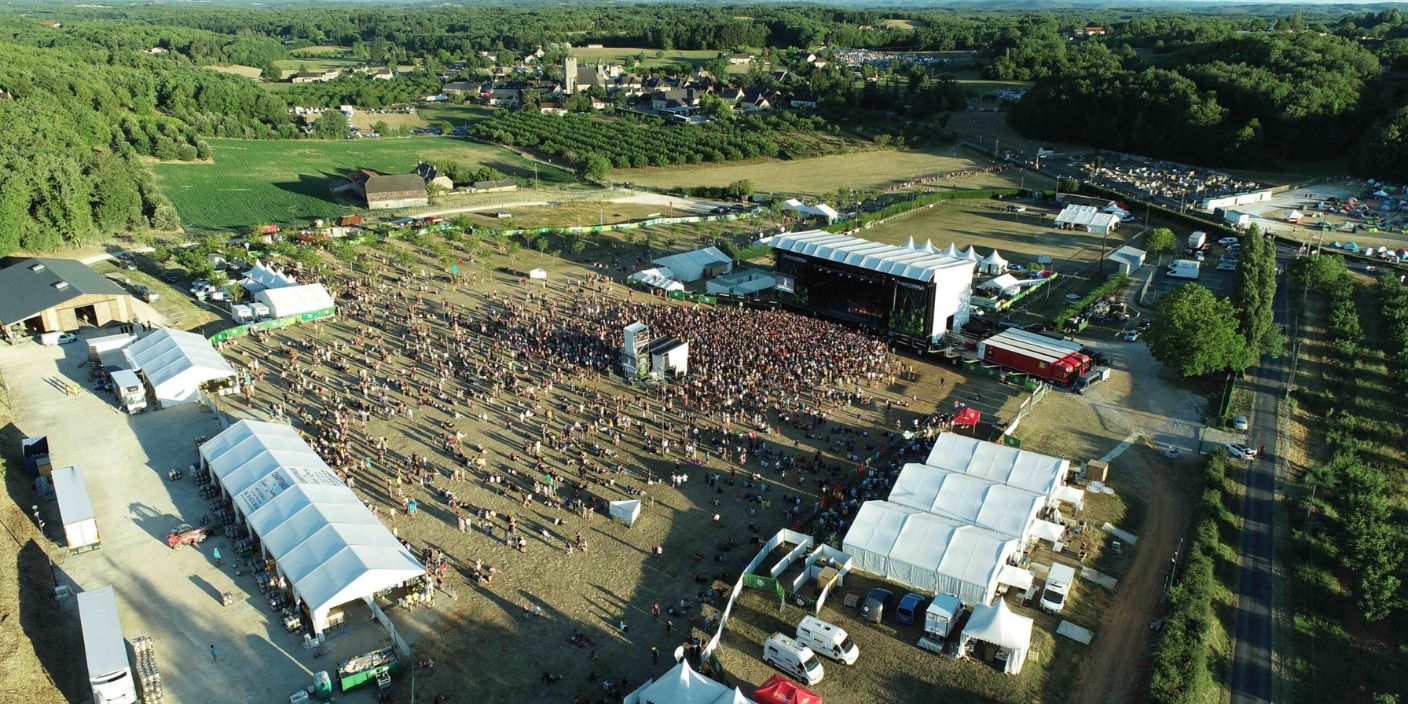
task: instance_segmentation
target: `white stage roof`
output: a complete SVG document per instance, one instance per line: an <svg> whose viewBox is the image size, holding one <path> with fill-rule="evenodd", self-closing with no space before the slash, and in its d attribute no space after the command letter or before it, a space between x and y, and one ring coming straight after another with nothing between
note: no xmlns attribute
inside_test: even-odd
<svg viewBox="0 0 1408 704"><path fill-rule="evenodd" d="M822 231L806 231L797 233L776 235L769 244L775 249L809 256L918 281L931 282L939 275L972 277L974 263L949 257L939 253L930 253Z"/></svg>
<svg viewBox="0 0 1408 704"><path fill-rule="evenodd" d="M955 472L969 475L1051 497L1064 485L1069 463L1064 459L979 440L954 433L941 433L935 443L925 464Z"/></svg>
<svg viewBox="0 0 1408 704"><path fill-rule="evenodd" d="M952 593L968 604L984 604L990 601L995 591L1001 567L1019 547L1016 539L939 516L884 501L869 501L863 504L843 542L843 550L852 556L855 568L931 593Z"/></svg>
<svg viewBox="0 0 1408 704"><path fill-rule="evenodd" d="M369 510L289 425L243 420L201 445L199 452L206 467L234 501L238 511L295 592L313 615L316 630L323 630L332 607L363 598L424 574L423 566Z"/></svg>
<svg viewBox="0 0 1408 704"><path fill-rule="evenodd" d="M1046 504L1046 496L971 475L957 473L941 468L911 463L904 466L888 497L888 502L938 515L981 527L1002 535L1025 540L1037 515Z"/></svg>

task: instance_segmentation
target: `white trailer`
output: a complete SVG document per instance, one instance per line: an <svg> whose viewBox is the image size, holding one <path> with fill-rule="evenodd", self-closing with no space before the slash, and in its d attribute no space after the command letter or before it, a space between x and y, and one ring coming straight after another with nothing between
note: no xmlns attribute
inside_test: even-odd
<svg viewBox="0 0 1408 704"><path fill-rule="evenodd" d="M100 547L100 537L91 503L80 468L76 466L68 466L54 471L51 478L56 496L67 545L72 553Z"/></svg>
<svg viewBox="0 0 1408 704"><path fill-rule="evenodd" d="M1200 231L1194 231L1189 236L1187 242L1187 248L1191 250L1196 250L1200 249L1206 244L1207 238L1206 232Z"/></svg>
<svg viewBox="0 0 1408 704"><path fill-rule="evenodd" d="M78 593L77 599L85 650L86 662L94 704L134 704L138 701L135 684L127 654L113 590L111 585Z"/></svg>
<svg viewBox="0 0 1408 704"><path fill-rule="evenodd" d="M1200 263L1194 260L1179 259L1169 265L1166 272L1168 277L1173 278L1198 279L1200 272Z"/></svg>

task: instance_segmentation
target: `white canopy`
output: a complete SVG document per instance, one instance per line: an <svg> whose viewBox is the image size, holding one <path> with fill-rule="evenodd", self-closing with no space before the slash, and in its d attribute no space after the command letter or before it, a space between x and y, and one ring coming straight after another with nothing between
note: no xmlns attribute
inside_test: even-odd
<svg viewBox="0 0 1408 704"><path fill-rule="evenodd" d="M856 568L923 591L956 594L964 603L975 604L987 603L995 593L1000 568L1018 548L1017 540L953 520L883 501L869 501L863 504L843 542L843 550L852 556Z"/></svg>
<svg viewBox="0 0 1408 704"><path fill-rule="evenodd" d="M1012 275L1004 273L988 281L979 284L978 289L991 290L995 291L999 294L1010 294L1015 292L1021 288L1019 280Z"/></svg>
<svg viewBox="0 0 1408 704"><path fill-rule="evenodd" d="M1083 508L1083 503L1085 491L1078 487L1065 485L1058 488L1052 497L1056 500L1067 503L1073 506L1078 510Z"/></svg>
<svg viewBox="0 0 1408 704"><path fill-rule="evenodd" d="M233 500L237 513L261 542L263 551L275 560L276 567L312 615L315 630L323 631L332 608L356 599L369 599L379 592L425 574L423 566L396 539L289 425L243 420L201 445L198 450L205 468Z"/></svg>
<svg viewBox="0 0 1408 704"><path fill-rule="evenodd" d="M124 349L123 354L133 369L141 371L153 391L158 402L163 408L178 404L196 401L200 386L212 381L235 377L237 373L210 344L205 338L198 334L167 328L162 328L147 335Z"/></svg>
<svg viewBox="0 0 1408 704"><path fill-rule="evenodd" d="M991 254L981 260L979 267L981 271L991 274L1001 274L1007 269L1008 261L1004 259L995 248Z"/></svg>
<svg viewBox="0 0 1408 704"><path fill-rule="evenodd" d="M1047 521L1036 520L1031 528L1031 536L1037 538L1044 539L1053 543L1060 542L1064 536L1065 528L1059 524Z"/></svg>
<svg viewBox="0 0 1408 704"><path fill-rule="evenodd" d="M656 266L668 269L672 272L672 277L683 282L693 282L703 277L707 268L722 266L725 272L732 270L733 259L713 246L703 248L658 258L652 261Z"/></svg>
<svg viewBox="0 0 1408 704"><path fill-rule="evenodd" d="M1005 673L1018 675L1025 660L1030 644L1033 619L1016 614L1007 606L1004 600L998 599L995 604L975 607L962 633L959 645L961 653L969 641L974 639L993 644L1007 651Z"/></svg>
<svg viewBox="0 0 1408 704"><path fill-rule="evenodd" d="M952 433L940 433L925 463L927 465L974 476L1053 498L1064 484L1069 464L1067 460L988 442Z"/></svg>
<svg viewBox="0 0 1408 704"><path fill-rule="evenodd" d="M1285 219L1290 220L1298 220L1303 218L1305 216L1300 211L1292 209L1285 212Z"/></svg>
<svg viewBox="0 0 1408 704"><path fill-rule="evenodd" d="M743 695L741 691L704 676L696 672L684 661L680 661L670 670L657 679L649 681L625 697L624 704L754 704L752 700Z"/></svg>
<svg viewBox="0 0 1408 704"><path fill-rule="evenodd" d="M648 287L667 291L678 290L684 290L684 285L674 277L674 272L665 266L638 271L628 276L629 280L636 281Z"/></svg>
<svg viewBox="0 0 1408 704"><path fill-rule="evenodd" d="M890 503L924 511L981 527L1006 536L1025 539L1037 515L1046 504L1046 496L969 475L956 473L940 468L911 463L904 466L887 498Z"/></svg>
<svg viewBox="0 0 1408 704"><path fill-rule="evenodd" d="M279 288L298 285L296 279L290 275L286 274L271 266L265 265L261 260L256 260L255 265L245 273L244 278L240 281L241 286L252 292L273 288Z"/></svg>
<svg viewBox="0 0 1408 704"><path fill-rule="evenodd" d="M267 289L254 293L255 301L264 303L269 307L271 316L275 318L281 318L300 315L334 308L335 304L331 295L321 283L310 284Z"/></svg>
<svg viewBox="0 0 1408 704"><path fill-rule="evenodd" d="M1014 565L1004 564L1000 572L998 579L1000 583L1015 587L1021 590L1025 591L1031 588L1035 579L1035 575L1031 570L1018 567Z"/></svg>
<svg viewBox="0 0 1408 704"><path fill-rule="evenodd" d="M980 258L975 249L972 245L962 253L961 257L973 262L979 262Z"/></svg>
<svg viewBox="0 0 1408 704"><path fill-rule="evenodd" d="M539 268L535 268L529 271L529 279L538 279L545 280L549 277L545 269Z"/></svg>
<svg viewBox="0 0 1408 704"><path fill-rule="evenodd" d="M610 516L623 522L628 526L632 526L639 516L641 512L641 502L638 500L628 500L626 501L610 501L608 507Z"/></svg>

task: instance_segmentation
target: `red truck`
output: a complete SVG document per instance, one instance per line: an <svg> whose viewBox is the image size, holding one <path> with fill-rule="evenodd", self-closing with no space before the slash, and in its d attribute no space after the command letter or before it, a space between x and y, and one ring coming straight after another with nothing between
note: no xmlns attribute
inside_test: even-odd
<svg viewBox="0 0 1408 704"><path fill-rule="evenodd" d="M1028 374L1057 386L1069 386L1091 369L1092 359L1081 351L1081 345L1018 329L1010 329L978 342L978 355L983 362L995 364Z"/></svg>

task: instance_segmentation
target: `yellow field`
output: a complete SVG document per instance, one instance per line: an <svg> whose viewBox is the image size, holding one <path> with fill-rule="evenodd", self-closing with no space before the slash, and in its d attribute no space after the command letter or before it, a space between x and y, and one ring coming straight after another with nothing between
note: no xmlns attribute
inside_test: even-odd
<svg viewBox="0 0 1408 704"><path fill-rule="evenodd" d="M378 122L385 122L388 127L393 129L399 127L415 128L428 126L428 122L418 114L414 112L409 114L399 113L385 113L379 114L358 110L349 121L354 128L361 129L366 129Z"/></svg>
<svg viewBox="0 0 1408 704"><path fill-rule="evenodd" d="M612 179L661 188L696 186L723 186L738 180L750 180L758 193L773 192L818 195L834 192L844 187L859 188L875 188L898 184L915 177L940 174L984 165L964 152L951 147L938 151L910 151L878 150L795 160L761 160L732 164L619 170L612 172ZM966 188L1003 187L1018 185L1011 176L1004 174L980 174L961 182L945 182L939 185L958 185Z"/></svg>
<svg viewBox="0 0 1408 704"><path fill-rule="evenodd" d="M261 77L261 70L252 66L236 65L221 65L209 66L208 68L219 72L242 76L247 78L258 79Z"/></svg>
<svg viewBox="0 0 1408 704"><path fill-rule="evenodd" d="M890 18L880 20L880 24L887 27L892 27L908 29L914 29L917 25L914 21L906 19L901 19Z"/></svg>

